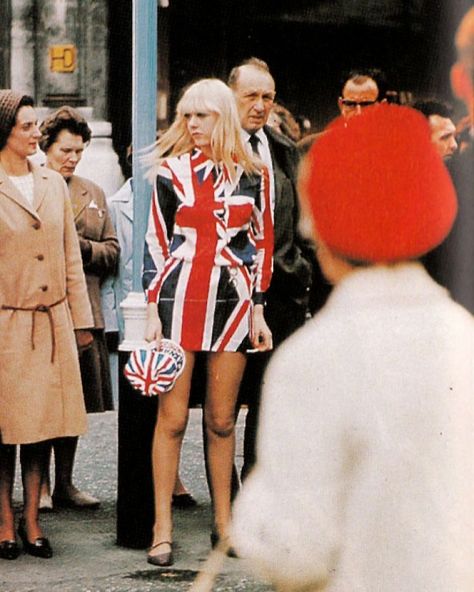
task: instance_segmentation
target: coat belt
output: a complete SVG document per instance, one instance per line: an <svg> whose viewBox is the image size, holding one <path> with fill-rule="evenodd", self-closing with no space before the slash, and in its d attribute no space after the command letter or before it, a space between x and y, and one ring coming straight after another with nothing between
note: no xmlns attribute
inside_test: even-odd
<svg viewBox="0 0 474 592"><path fill-rule="evenodd" d="M51 363L54 363L55 351L56 343L54 325L54 320L51 309L56 306L62 303L66 300L66 294L63 298L49 305L41 304L30 307L20 307L8 305L2 305L2 310L23 311L32 312L31 344L34 351L35 347L34 337L36 313L46 313L48 317L50 327L52 343Z"/></svg>

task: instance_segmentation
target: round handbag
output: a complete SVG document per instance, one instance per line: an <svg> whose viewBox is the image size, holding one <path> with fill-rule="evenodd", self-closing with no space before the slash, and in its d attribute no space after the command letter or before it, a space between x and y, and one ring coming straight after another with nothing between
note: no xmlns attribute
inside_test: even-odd
<svg viewBox="0 0 474 592"><path fill-rule="evenodd" d="M161 339L158 348L154 345L147 349L142 348L132 351L124 368L124 374L134 389L139 390L143 396L153 396L170 391L173 387L177 379L183 371L185 362L184 352L181 346L170 340L166 339Z"/></svg>

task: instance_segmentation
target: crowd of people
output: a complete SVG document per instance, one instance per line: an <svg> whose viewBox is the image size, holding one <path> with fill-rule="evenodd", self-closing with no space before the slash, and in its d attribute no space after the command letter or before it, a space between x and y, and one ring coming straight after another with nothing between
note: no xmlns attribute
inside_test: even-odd
<svg viewBox="0 0 474 592"><path fill-rule="evenodd" d="M474 590L473 498L472 425L474 275L472 142L474 91L474 11L467 13L456 38L460 60L453 70L453 92L466 103L467 115L457 123L449 106L435 97L419 97L405 105L379 69L354 69L342 77L338 119L319 133L305 134L289 110L275 102L276 83L266 62L252 57L233 68L226 82L206 77L183 89L174 120L146 156L147 174L153 189L144 253L143 282L148 306L144 339L156 345L169 338L183 347L186 366L171 390L160 395L152 451L155 515L146 561L161 568L174 564L173 509L197 504L178 477L181 447L186 428L193 370L204 358L203 441L213 513L211 545L252 559L278 590L419 590L468 592ZM114 336L124 337L119 304L130 290L133 220L133 178L109 200L95 183L74 173L92 135L86 120L74 108L62 106L39 125L32 98L8 89L0 91L0 420L0 559L18 558L17 531L26 553L48 559L54 552L40 525L39 512L64 507L96 509L101 501L73 485L73 467L79 438L86 430L87 414L114 409L108 353ZM235 424L242 401L247 404L242 474L235 469ZM12 498L16 452L19 444L24 500L20 522L16 526ZM46 156L44 167L29 160L40 146ZM51 488L50 460L54 451L55 481Z"/></svg>

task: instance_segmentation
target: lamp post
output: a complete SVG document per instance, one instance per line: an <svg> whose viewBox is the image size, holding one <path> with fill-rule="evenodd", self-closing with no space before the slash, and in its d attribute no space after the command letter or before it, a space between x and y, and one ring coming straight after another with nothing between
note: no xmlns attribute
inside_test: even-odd
<svg viewBox="0 0 474 592"><path fill-rule="evenodd" d="M154 142L156 134L157 61L157 21L158 17L157 0L133 0L133 69L132 98L133 192L134 196L133 207L133 278L132 291L121 305L123 310L125 329L124 341L119 346L120 351L131 351L141 346L143 341L146 313L146 307L141 282L141 274L144 244L151 193L151 186L144 176L144 171L140 161L142 150Z"/></svg>
<svg viewBox="0 0 474 592"><path fill-rule="evenodd" d="M124 318L124 340L119 347L119 389L118 446L117 523L117 544L132 548L146 548L150 543L154 513L153 504L153 487L151 469L151 449L157 410L157 398L142 397L130 386L124 377L122 370L131 351L143 346L146 320L146 305L141 283L141 273L144 243L152 187L144 177L144 171L140 161L142 150L154 142L156 130L158 0L133 0L133 77L132 94L133 192L133 276L132 291L121 304Z"/></svg>

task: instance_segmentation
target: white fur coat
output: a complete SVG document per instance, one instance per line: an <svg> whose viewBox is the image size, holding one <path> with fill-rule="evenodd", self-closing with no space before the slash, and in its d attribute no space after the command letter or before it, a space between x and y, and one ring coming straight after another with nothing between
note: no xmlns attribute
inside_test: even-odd
<svg viewBox="0 0 474 592"><path fill-rule="evenodd" d="M281 590L323 590L327 592L474 592L474 323L470 314L451 300L445 290L433 282L421 266L415 263L355 270L337 286L323 310L276 351L266 375L258 445L258 464L241 491L234 508L233 541L239 553L253 562L258 570Z"/></svg>

